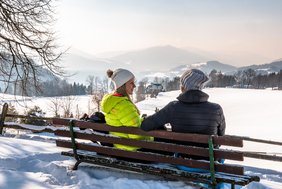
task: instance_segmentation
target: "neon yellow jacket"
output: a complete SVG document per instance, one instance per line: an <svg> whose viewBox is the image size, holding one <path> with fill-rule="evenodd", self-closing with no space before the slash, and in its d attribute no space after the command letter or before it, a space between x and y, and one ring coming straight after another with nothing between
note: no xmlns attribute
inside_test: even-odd
<svg viewBox="0 0 282 189"><path fill-rule="evenodd" d="M117 127L122 126L137 127L139 128L143 119L144 118L140 118L140 116L136 107L128 98L128 97L121 96L117 96L112 94L106 94L103 98L101 102L101 109L105 116L106 123L111 126L115 126ZM114 132L110 132L110 134L124 138L128 138L140 140L153 140L151 139L153 138L144 136L122 133ZM138 147L129 146L118 144L114 144L115 147L120 149L129 150L133 151L139 149Z"/></svg>

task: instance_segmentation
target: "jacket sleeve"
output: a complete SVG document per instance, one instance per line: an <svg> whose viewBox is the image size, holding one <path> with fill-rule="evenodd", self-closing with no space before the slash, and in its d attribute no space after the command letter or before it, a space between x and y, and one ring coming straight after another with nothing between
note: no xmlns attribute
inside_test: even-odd
<svg viewBox="0 0 282 189"><path fill-rule="evenodd" d="M163 129L165 124L168 123L169 123L171 115L172 115L173 111L172 112L173 106L172 108L173 103L171 102L168 104L163 108L161 110L150 116L149 116L146 118L144 120L141 124L141 129L145 131L155 130L159 129Z"/></svg>
<svg viewBox="0 0 282 189"><path fill-rule="evenodd" d="M222 108L220 106L219 113L220 114L219 118L220 116L219 120L218 133L217 132L218 136L222 136L225 135L225 130L226 126L225 119Z"/></svg>

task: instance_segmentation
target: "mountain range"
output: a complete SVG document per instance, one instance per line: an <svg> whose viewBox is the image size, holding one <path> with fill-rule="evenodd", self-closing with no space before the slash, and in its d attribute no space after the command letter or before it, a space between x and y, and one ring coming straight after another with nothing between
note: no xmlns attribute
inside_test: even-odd
<svg viewBox="0 0 282 189"><path fill-rule="evenodd" d="M247 66L238 68L238 70L242 70L251 69L255 70L257 74L267 74L275 72L279 72L282 68L282 59L279 59L267 64L255 65Z"/></svg>
<svg viewBox="0 0 282 189"><path fill-rule="evenodd" d="M212 69L215 69L224 73L229 74L235 73L238 70L242 70L251 68L255 70L259 73L265 74L271 72L276 72L282 69L281 59L279 60L259 65L255 65L240 67L231 66L228 62L223 62L216 59L211 54L198 51L199 53L195 50L183 49L168 45L166 46L158 46L139 50L116 53L112 53L108 57L105 53L102 58L97 56L89 55L73 50L70 53L66 54L63 63L65 70L72 76L67 79L72 82L79 82L84 83L88 75L92 75L105 78L107 69L125 68L134 72L139 79L145 76L154 75L163 76L167 75L172 76L181 74L186 67L196 68L200 69L209 74Z"/></svg>
<svg viewBox="0 0 282 189"><path fill-rule="evenodd" d="M21 66L21 62L17 64L17 68L14 64L11 64L12 60L12 56L8 53L4 52L0 52L1 57L0 60L1 69L0 80L0 91L8 90L10 92L14 90L15 86L15 82L17 81L19 86L21 81L23 82L27 82L27 85L32 85L34 81L34 79L32 73L34 73L35 72L38 77L37 79L41 82L49 81L59 79L59 77L55 76L52 72L45 68L41 66L34 67L36 66L35 61L31 60L33 66ZM4 57L6 58L1 58Z"/></svg>
<svg viewBox="0 0 282 189"><path fill-rule="evenodd" d="M112 59L122 66L126 66L130 69L136 71L166 71L170 68L172 68L178 65L188 64L192 64L198 62L208 61L210 57L206 57L201 55L168 45L169 46L163 46L153 47L137 51L128 52L124 54L112 57Z"/></svg>

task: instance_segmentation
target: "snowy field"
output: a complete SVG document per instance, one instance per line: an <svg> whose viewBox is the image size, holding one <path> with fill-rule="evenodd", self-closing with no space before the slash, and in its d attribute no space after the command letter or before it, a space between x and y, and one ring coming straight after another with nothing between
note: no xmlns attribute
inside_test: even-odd
<svg viewBox="0 0 282 189"><path fill-rule="evenodd" d="M63 115L64 108L68 108L69 107L71 111L69 112L74 115L78 114L81 115L84 113L91 114L89 113L97 111L97 104L93 102L90 95L77 96L57 97L26 97L10 95L0 93L0 103L1 105L5 103L6 101L9 105L11 103L15 108L19 114L25 114L29 109L35 107L33 106L38 106L42 109L45 114L44 117L51 117L55 116L54 111L55 104L59 106L58 110L60 115Z"/></svg>
<svg viewBox="0 0 282 189"><path fill-rule="evenodd" d="M95 188L138 189L193 189L198 187L186 185L184 182L176 181L167 181L151 176L122 172L115 170L107 170L85 164L81 165L78 171L72 171L68 168L75 163L72 158L61 156L60 152L64 150L55 146L53 135L44 133L40 134L29 134L22 132L16 132L8 131L5 135L0 137L0 189L59 188ZM210 96L210 101L219 103L223 108L226 119L227 127L226 134L233 135L238 135L277 141L282 141L282 121L281 117L282 97L282 91L262 90L234 89L204 89ZM263 189L265 188L278 189L282 188L282 163L269 161L246 158L243 164L246 165L245 171L249 174L254 174L261 177L261 183L253 183L243 188L254 189ZM142 113L152 114L156 107L161 108L170 101L175 99L180 91L173 91L159 94L158 98L148 99L137 104ZM244 150L249 151L260 151L281 156L282 147L271 145L265 145L249 142L244 142ZM33 106L36 105L40 106L43 111L48 112L48 104L51 98L31 98L25 101L25 105ZM89 109L89 96L76 97L76 104L74 107L85 107L81 112L87 112ZM15 105L21 111L26 110L23 106ZM5 101L12 102L12 98L5 96ZM46 116L52 116L47 113Z"/></svg>

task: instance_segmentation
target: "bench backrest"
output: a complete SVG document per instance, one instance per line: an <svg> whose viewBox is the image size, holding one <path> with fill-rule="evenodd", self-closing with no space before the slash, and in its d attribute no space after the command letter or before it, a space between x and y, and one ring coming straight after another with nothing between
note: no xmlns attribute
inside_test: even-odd
<svg viewBox="0 0 282 189"><path fill-rule="evenodd" d="M193 142L205 144L220 145L238 147L242 147L243 143L242 139L238 139L227 136L213 136L196 134L182 133L178 133L166 131L152 131L146 132L138 128L128 127L114 127L104 124L96 123L74 120L53 118L53 124L59 125L70 126L70 130L56 130L55 135L70 138L73 140L65 140L57 139L56 142L57 146L69 148L76 150L84 150L98 153L142 160L153 161L163 163L167 163L175 165L182 165L194 168L198 168L210 170L210 162L206 161L177 157L169 156L153 153L149 153L137 151L128 151L106 146L95 145L94 143L86 143L85 141L77 140L76 139L104 142L104 143L119 144L167 152L179 153L183 154L201 156L206 158L212 155L214 159L228 159L232 160L243 161L243 153L241 152L224 149L213 149L191 146L160 142L150 141L145 141L123 138L97 132L92 133L77 129L73 129L73 127L78 127L81 129L91 129L95 131L106 132L118 132L148 136L149 136L172 140L188 142ZM243 175L244 173L243 167L226 164L220 164L215 162L214 167L215 171L239 175Z"/></svg>

